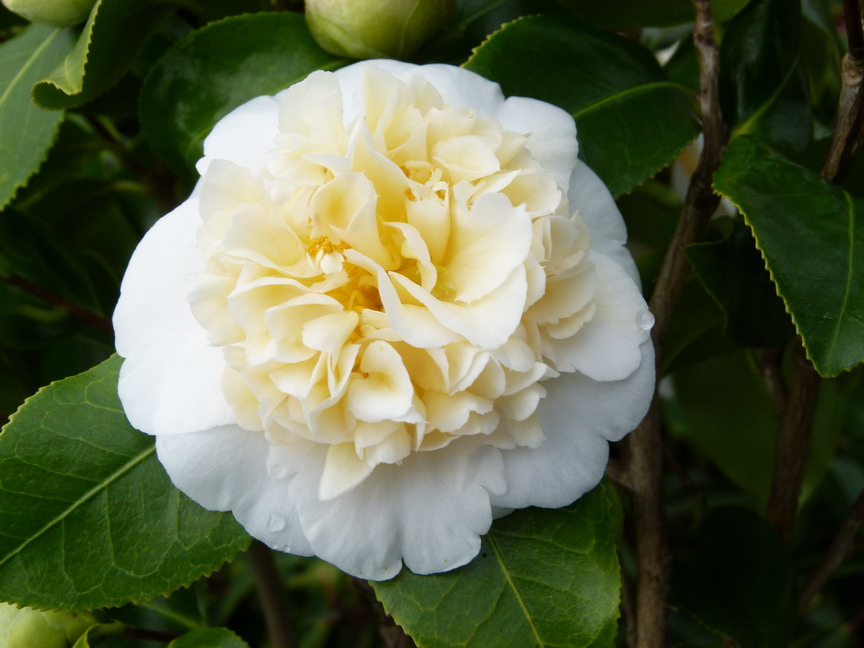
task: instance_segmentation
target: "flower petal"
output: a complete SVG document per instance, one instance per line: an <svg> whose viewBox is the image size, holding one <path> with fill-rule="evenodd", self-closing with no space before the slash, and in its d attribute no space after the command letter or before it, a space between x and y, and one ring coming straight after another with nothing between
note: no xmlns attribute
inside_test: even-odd
<svg viewBox="0 0 864 648"><path fill-rule="evenodd" d="M574 118L567 112L549 103L525 97L509 97L495 115L505 129L529 136L527 147L544 170L553 174L560 187L566 190L570 183L571 173L577 161L578 147Z"/></svg>
<svg viewBox="0 0 864 648"><path fill-rule="evenodd" d="M626 228L622 217L609 191L597 175L582 161L578 160L572 174L568 193L571 211L577 211L591 233L593 249L607 256L620 265L640 287L641 283L638 271L631 255L624 245L627 240Z"/></svg>
<svg viewBox="0 0 864 648"><path fill-rule="evenodd" d="M184 286L187 275L200 269L204 259L196 245L197 228L200 224L197 197L192 197L157 222L140 243L129 264L121 286L121 294L113 316L117 352L126 359L121 370L118 390L127 416L134 427L150 434L172 434L196 431L235 422L235 416L222 394L222 375L226 365L222 350L209 345L207 333L197 322L191 311Z"/></svg>
<svg viewBox="0 0 864 648"><path fill-rule="evenodd" d="M578 373L566 374L542 383L548 393L538 407L541 425L546 440L535 449L519 447L502 453L508 487L506 493L492 498L493 506L510 509L527 507L531 505L552 508L568 505L597 484L603 476L608 456L608 441L617 441L637 426L646 413L652 397L655 377L653 347L649 339L640 346L641 360L639 368L624 380L609 382L598 382Z"/></svg>
<svg viewBox="0 0 864 648"><path fill-rule="evenodd" d="M381 464L360 484L352 490L331 500L321 502L305 481L295 479L299 518L315 554L354 576L375 580L384 580L394 577L401 568L401 558L414 573L424 574L448 571L469 562L479 551L481 535L487 532L492 520L489 493L503 490L500 453L492 448L476 448L474 452L458 443L438 451L414 453L398 465Z"/></svg>
<svg viewBox="0 0 864 648"><path fill-rule="evenodd" d="M278 134L278 116L279 108L277 100L271 96L259 96L236 108L219 120L204 142L204 156L195 166L202 176L206 171L211 160L216 159L228 160L255 173L263 167L266 156L275 147L275 139Z"/></svg>
<svg viewBox="0 0 864 648"><path fill-rule="evenodd" d="M156 441L157 455L176 486L208 510L231 511L250 534L275 549L301 555L312 555L313 551L303 532L290 494L292 482L297 478L309 478L301 473L310 465L319 466L324 462L324 446L298 443L289 452L286 448L269 459L270 445L262 433L248 431L236 426L226 426L185 435L159 436ZM231 479L224 478L230 473Z"/></svg>
<svg viewBox="0 0 864 648"><path fill-rule="evenodd" d="M635 370L641 362L640 346L649 336L650 327L644 328L640 324L643 314L647 312L647 305L637 286L621 267L602 254L592 252L590 258L596 269L596 291L594 297L595 312L592 318L581 327L576 335L563 339L545 338L553 351L556 371L579 371L596 380L602 381L623 379Z"/></svg>

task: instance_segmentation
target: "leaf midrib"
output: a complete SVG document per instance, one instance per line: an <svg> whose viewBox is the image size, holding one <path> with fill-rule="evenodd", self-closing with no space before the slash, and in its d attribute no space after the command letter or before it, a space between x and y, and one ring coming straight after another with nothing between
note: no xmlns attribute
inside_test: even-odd
<svg viewBox="0 0 864 648"><path fill-rule="evenodd" d="M487 537L490 546L500 566L501 570L521 609L537 642L538 648L544 648L546 645L541 636L526 605L521 593L515 584L506 565L503 557L491 532Z"/></svg>
<svg viewBox="0 0 864 648"><path fill-rule="evenodd" d="M659 88L666 87L678 90L684 92L688 92L684 87L679 84L672 81L654 81L629 87L623 90L614 93L603 98L598 101L579 110L571 113L574 119L578 119L586 114L603 107L605 105L636 94L653 90Z"/></svg>
<svg viewBox="0 0 864 648"><path fill-rule="evenodd" d="M0 560L0 569L29 545L62 521L87 502L107 488L113 483L155 453L155 443L133 457L106 479L92 488L76 500L59 515L45 524L42 528L25 540Z"/></svg>
<svg viewBox="0 0 864 648"><path fill-rule="evenodd" d="M36 63L40 56L62 30L58 28L46 38L32 53L25 64L21 67L16 75L12 79L3 93L0 97L0 105L4 104L12 91L29 69Z"/></svg>

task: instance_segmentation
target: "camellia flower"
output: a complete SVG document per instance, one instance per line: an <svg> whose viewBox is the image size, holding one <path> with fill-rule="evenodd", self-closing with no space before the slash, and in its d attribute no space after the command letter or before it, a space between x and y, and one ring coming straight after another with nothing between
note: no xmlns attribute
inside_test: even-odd
<svg viewBox="0 0 864 648"><path fill-rule="evenodd" d="M372 579L390 579L404 564L417 573L435 573L463 565L474 557L494 517L525 506L560 507L597 485L606 465L609 440L619 440L643 418L653 390L653 351L648 332L653 321L639 290L622 220L606 187L579 159L571 115L539 100L503 96L497 85L463 69L442 65L417 66L391 61L362 62L333 73L318 72L275 96L257 97L221 119L205 142L200 181L191 198L158 222L144 238L130 262L114 319L122 368L118 392L133 426L155 436L159 458L176 486L210 510L231 510L252 536L281 551L321 557L351 574Z"/></svg>

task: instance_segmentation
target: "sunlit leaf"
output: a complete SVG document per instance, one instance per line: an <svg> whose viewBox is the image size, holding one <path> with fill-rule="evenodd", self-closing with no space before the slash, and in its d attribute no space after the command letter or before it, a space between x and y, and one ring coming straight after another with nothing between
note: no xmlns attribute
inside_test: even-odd
<svg viewBox="0 0 864 648"><path fill-rule="evenodd" d="M116 395L116 382L121 360L115 357L89 371L46 387L25 403L0 433L0 600L49 609L90 609L152 598L188 584L215 569L247 545L248 537L231 515L206 511L174 489L156 457L153 439L130 428Z"/></svg>
<svg viewBox="0 0 864 648"><path fill-rule="evenodd" d="M498 520L483 541L480 555L467 566L448 573L421 577L404 570L393 580L372 584L388 613L423 647L432 648L504 646L541 647L613 646L617 624L620 580L615 545L618 512L613 492L602 485L570 507L558 510L527 509Z"/></svg>
<svg viewBox="0 0 864 648"><path fill-rule="evenodd" d="M176 7L178 3L165 0L98 0L74 47L62 63L41 80L33 89L33 97L40 106L51 108L64 108L78 106L90 101L116 83L126 72L149 38L162 22Z"/></svg>
<svg viewBox="0 0 864 648"><path fill-rule="evenodd" d="M64 115L59 111L44 110L35 105L30 95L33 84L57 65L67 55L74 43L73 32L68 29L58 29L32 24L16 37L0 44L0 209L6 206L16 192L42 164L53 142Z"/></svg>

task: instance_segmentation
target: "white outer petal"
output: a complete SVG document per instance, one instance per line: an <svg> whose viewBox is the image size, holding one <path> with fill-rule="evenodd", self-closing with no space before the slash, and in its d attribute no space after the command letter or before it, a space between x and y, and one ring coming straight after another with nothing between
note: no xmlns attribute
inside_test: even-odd
<svg viewBox="0 0 864 648"><path fill-rule="evenodd" d="M442 96L444 103L457 108L474 110L479 116L494 117L505 100L499 85L475 73L462 68L440 64L434 64L419 66L392 60L379 59L363 61L340 69L335 72L342 88L346 111L345 116L346 122L356 117L359 113L360 81L365 67L375 66L406 82L414 73L428 81Z"/></svg>
<svg viewBox="0 0 864 648"><path fill-rule="evenodd" d="M185 278L202 267L203 259L196 243L197 229L200 224L197 197L193 196L157 222L145 236L132 256L121 286L121 294L113 316L116 350L126 359L121 369L118 390L128 419L134 427L150 434L171 434L197 431L235 422L234 414L222 395L222 375L226 365L221 348L210 347L206 332L193 317L186 295Z"/></svg>
<svg viewBox="0 0 864 648"><path fill-rule="evenodd" d="M493 507L510 509L536 506L555 508L567 505L596 486L602 478L608 458L608 441L617 441L635 428L646 414L654 391L655 370L653 347L649 339L640 346L642 360L638 369L626 379L613 382L598 382L580 374L565 374L542 383L548 393L538 407L541 425L546 440L535 449L519 447L502 452L508 488L506 493L492 498Z"/></svg>
<svg viewBox="0 0 864 648"><path fill-rule="evenodd" d="M255 174L263 168L265 158L275 145L275 139L278 134L278 118L279 106L277 100L272 96L259 96L237 107L219 120L204 141L204 157L200 159L196 165L198 172L203 176L212 159L222 159L231 161Z"/></svg>
<svg viewBox="0 0 864 648"><path fill-rule="evenodd" d="M635 281L637 286L641 286L641 281L631 254L624 246L627 240L627 233L623 218L606 186L594 172L582 161L578 160L572 174L568 193L571 211L578 211L592 236L592 249L606 255L620 265Z"/></svg>
<svg viewBox="0 0 864 648"><path fill-rule="evenodd" d="M480 536L488 531L492 518L488 492L502 492L504 486L499 452L491 447L479 447L472 453L457 443L439 451L414 453L398 465L379 465L371 475L354 489L332 500L321 502L317 496L317 480L300 477L292 483L298 487L293 493L303 528L316 555L355 576L375 580L385 580L397 575L403 561L414 573L425 574L447 571L465 564L475 557L480 548Z"/></svg>
<svg viewBox="0 0 864 648"><path fill-rule="evenodd" d="M573 337L553 341L555 370L567 372L576 370L597 381L613 381L622 379L631 374L641 364L640 346L650 335L650 331L639 326L640 315L649 309L638 287L623 268L602 254L592 251L590 261L594 264L596 287L593 303L596 307L596 313Z"/></svg>
<svg viewBox="0 0 864 648"><path fill-rule="evenodd" d="M262 432L247 431L237 426L226 426L189 434L156 437L157 456L174 484L187 495L209 510L231 511L249 533L274 549L307 556L313 552L300 525L290 493L291 482L308 462L322 461L327 447L310 444L297 444L304 451L280 456L278 465L281 476L274 477L273 460L268 461L269 445Z"/></svg>
<svg viewBox="0 0 864 648"><path fill-rule="evenodd" d="M521 97L509 97L498 111L496 116L506 130L528 135L527 147L536 161L548 172L552 173L560 187L566 192L569 185L572 171L577 161L578 145L574 118L567 112L556 106L536 99Z"/></svg>

